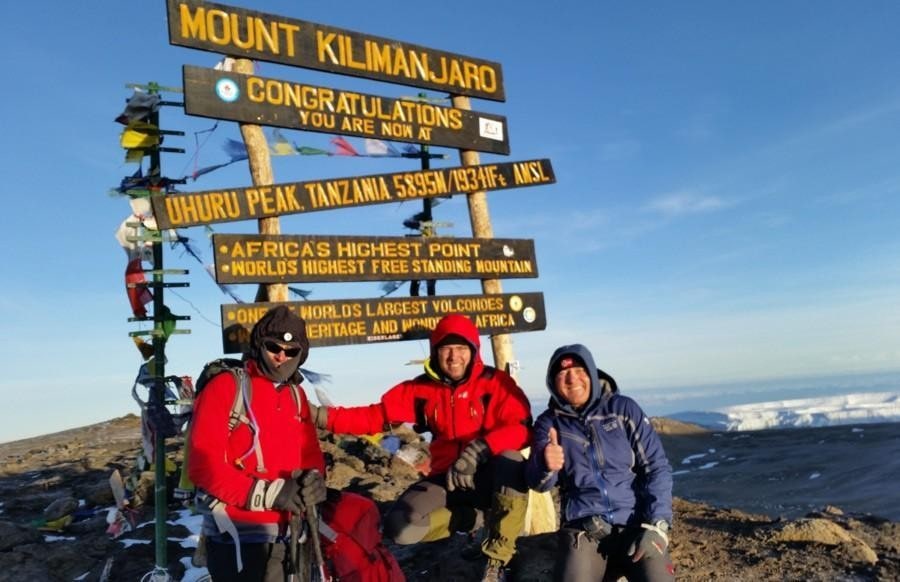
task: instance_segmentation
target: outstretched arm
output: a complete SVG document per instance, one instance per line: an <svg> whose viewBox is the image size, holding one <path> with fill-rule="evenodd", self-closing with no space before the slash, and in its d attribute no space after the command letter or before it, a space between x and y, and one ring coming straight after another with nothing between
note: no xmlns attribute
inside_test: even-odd
<svg viewBox="0 0 900 582"><path fill-rule="evenodd" d="M321 428L325 428L336 433L364 435L362 434L374 434L388 430L391 424L416 421L412 403L414 399L409 383L405 382L390 389L382 397L379 403L364 406L352 407L318 407L313 416L315 423Z"/></svg>

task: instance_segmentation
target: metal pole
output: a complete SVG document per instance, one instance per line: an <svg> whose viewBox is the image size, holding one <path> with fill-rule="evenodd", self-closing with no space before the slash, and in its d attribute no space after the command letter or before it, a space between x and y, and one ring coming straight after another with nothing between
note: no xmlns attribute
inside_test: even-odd
<svg viewBox="0 0 900 582"><path fill-rule="evenodd" d="M162 240L156 240L152 243L153 265L153 309L154 321L153 346L154 350L153 393L150 400L162 404L165 400L165 346L167 339L164 333L162 316L165 311L164 305L163 268L164 270ZM155 512L155 557L157 570L167 570L167 537L166 532L167 512L165 436L157 429L154 442L155 486L154 506ZM151 150L149 175L151 179L161 177L160 153L158 147ZM154 110L149 117L150 123L159 128L159 112Z"/></svg>
<svg viewBox="0 0 900 582"><path fill-rule="evenodd" d="M421 223L430 223L433 219L432 210L434 201L430 198L424 198L422 201L423 205L422 218L420 222L420 234L424 237L434 236L435 232L433 226L429 225L423 227ZM426 144L420 144L419 155L421 163L420 167L423 171L430 169L430 158L429 149ZM429 278L426 282L427 296L433 296L436 294L436 280ZM410 296L418 296L421 283L421 280L411 280ZM427 97L427 93L421 92L417 95L423 99Z"/></svg>

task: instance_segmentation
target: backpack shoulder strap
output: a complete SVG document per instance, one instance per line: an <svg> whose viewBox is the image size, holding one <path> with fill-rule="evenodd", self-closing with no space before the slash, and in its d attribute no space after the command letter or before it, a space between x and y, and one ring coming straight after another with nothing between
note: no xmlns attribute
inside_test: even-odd
<svg viewBox="0 0 900 582"><path fill-rule="evenodd" d="M242 367L229 368L234 379L236 391L230 411L228 423L229 431L233 431L240 423L251 424L251 420L245 414L252 396L252 383L249 376Z"/></svg>
<svg viewBox="0 0 900 582"><path fill-rule="evenodd" d="M299 384L291 383L287 386L289 386L290 393L296 407L297 411L297 417L298 421L302 418L302 402L299 391L300 391Z"/></svg>

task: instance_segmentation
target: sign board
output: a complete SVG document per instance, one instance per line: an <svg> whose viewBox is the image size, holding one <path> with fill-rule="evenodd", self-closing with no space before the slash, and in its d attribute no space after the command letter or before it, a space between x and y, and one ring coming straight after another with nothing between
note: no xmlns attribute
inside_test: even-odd
<svg viewBox="0 0 900 582"><path fill-rule="evenodd" d="M441 317L450 313L461 313L471 318L483 335L543 330L547 326L542 292L512 294L476 295L307 301L285 303L306 321L310 345L314 347L420 339L427 338ZM269 309L282 303L222 304L223 344L225 353L241 352L246 348L253 325Z"/></svg>
<svg viewBox="0 0 900 582"><path fill-rule="evenodd" d="M354 177L327 179L211 191L184 193L151 197L153 212L160 230L310 212L338 208L407 201L468 192L505 189L552 183L556 181L549 159L465 166Z"/></svg>
<svg viewBox="0 0 900 582"><path fill-rule="evenodd" d="M324 25L198 0L167 0L167 10L170 44L210 51L227 55L343 74L498 101L505 101L501 67L498 63Z"/></svg>
<svg viewBox="0 0 900 582"><path fill-rule="evenodd" d="M185 113L192 115L294 129L441 146L507 155L510 151L506 120L503 116L437 105L426 101L403 100L233 72L197 67L183 66L183 79Z"/></svg>
<svg viewBox="0 0 900 582"><path fill-rule="evenodd" d="M538 276L533 239L503 239L334 236L217 234L212 237L215 261L215 278L218 283L265 283L375 281L454 279L533 278Z"/></svg>

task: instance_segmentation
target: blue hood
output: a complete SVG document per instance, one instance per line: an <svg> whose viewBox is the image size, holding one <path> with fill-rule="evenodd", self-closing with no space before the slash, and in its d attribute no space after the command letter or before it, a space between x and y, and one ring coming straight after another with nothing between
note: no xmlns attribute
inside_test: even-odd
<svg viewBox="0 0 900 582"><path fill-rule="evenodd" d="M574 356L583 361L591 379L591 395L581 412L592 409L604 396L619 391L613 378L598 368L589 349L581 344L563 345L556 349L551 357L547 367L546 384L551 396L549 408L562 410L574 414L579 414L573 407L560 397L556 390L553 371L559 360L566 356Z"/></svg>

